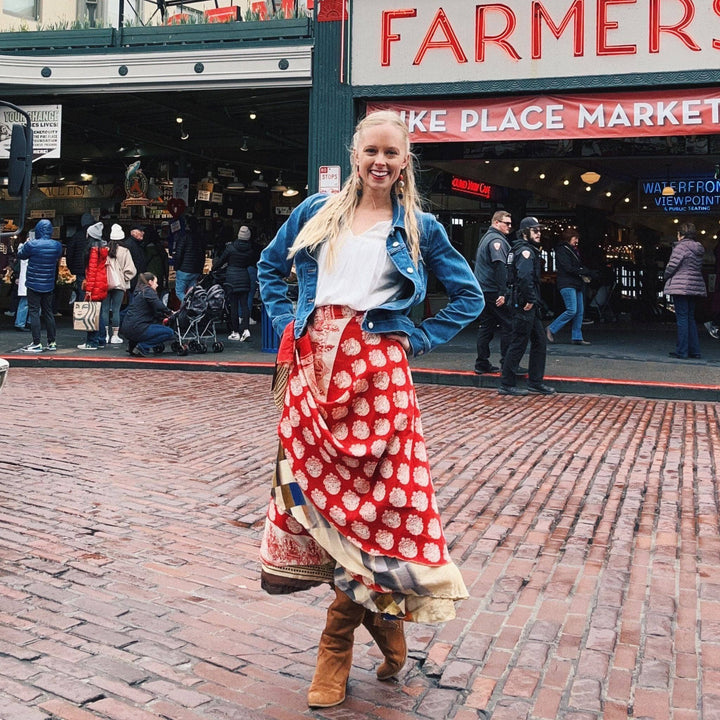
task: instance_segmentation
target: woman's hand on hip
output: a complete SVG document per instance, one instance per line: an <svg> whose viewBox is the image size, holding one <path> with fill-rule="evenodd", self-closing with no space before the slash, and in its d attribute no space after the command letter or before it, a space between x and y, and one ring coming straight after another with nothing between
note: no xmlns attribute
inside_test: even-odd
<svg viewBox="0 0 720 720"><path fill-rule="evenodd" d="M406 334L400 333L388 333L384 336L389 339L394 340L401 344L405 352L408 357L411 353L411 346L408 338Z"/></svg>

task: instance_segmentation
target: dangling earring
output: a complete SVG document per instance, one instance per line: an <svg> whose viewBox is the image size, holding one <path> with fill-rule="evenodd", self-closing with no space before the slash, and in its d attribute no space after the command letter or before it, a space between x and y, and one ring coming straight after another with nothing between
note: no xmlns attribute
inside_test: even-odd
<svg viewBox="0 0 720 720"><path fill-rule="evenodd" d="M357 198L360 199L363 193L363 181L360 172L359 165L357 168L357 186L356 190Z"/></svg>
<svg viewBox="0 0 720 720"><path fill-rule="evenodd" d="M404 177L401 173L397 182L397 196L399 200L402 200L404 196L404 190L405 186Z"/></svg>

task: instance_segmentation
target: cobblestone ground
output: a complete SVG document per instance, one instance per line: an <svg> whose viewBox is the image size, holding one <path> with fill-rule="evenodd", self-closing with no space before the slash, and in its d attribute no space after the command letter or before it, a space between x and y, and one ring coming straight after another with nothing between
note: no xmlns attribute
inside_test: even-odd
<svg viewBox="0 0 720 720"><path fill-rule="evenodd" d="M305 699L330 592L324 589L289 597L268 597L259 590L257 554L274 448L275 411L268 396L268 377L197 372L14 368L2 393L0 479L0 719L5 720L293 719L302 717L398 720L492 716L493 720L642 718L684 720L720 720L720 555L717 470L720 460L717 405L592 396L502 398L492 391L423 385L418 391L448 540L471 593L455 620L443 626L408 626L410 660L397 682L379 683L373 676L380 657L364 628L359 630L347 701L337 709L309 712Z"/></svg>

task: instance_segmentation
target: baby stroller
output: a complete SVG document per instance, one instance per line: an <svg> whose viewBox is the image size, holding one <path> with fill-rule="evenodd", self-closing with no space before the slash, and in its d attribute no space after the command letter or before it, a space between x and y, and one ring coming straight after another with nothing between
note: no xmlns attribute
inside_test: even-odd
<svg viewBox="0 0 720 720"><path fill-rule="evenodd" d="M588 310L587 315L593 315L598 322L618 322L618 316L613 308L616 292L618 289L618 282L612 268L604 268L599 274L598 283L597 287L591 287L591 296L587 304Z"/></svg>
<svg viewBox="0 0 720 720"><path fill-rule="evenodd" d="M218 341L215 329L215 323L221 319L224 307L224 290L218 285L212 285L208 291L199 283L190 289L184 298L179 309L169 320L169 326L175 330L177 338L172 344L172 350L182 357L192 352L203 354L209 350L206 342L210 342L213 352L222 352L224 348L223 342Z"/></svg>

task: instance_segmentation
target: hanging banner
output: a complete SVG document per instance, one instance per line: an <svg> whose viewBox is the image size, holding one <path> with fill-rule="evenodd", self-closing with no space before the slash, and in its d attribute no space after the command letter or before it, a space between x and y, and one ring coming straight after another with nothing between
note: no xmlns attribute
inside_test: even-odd
<svg viewBox="0 0 720 720"><path fill-rule="evenodd" d="M617 94L507 97L503 98L459 99L382 103L369 103L368 110L389 109L399 112L409 127L412 143L443 142L545 140L582 138L647 137L714 134L720 132L720 90L713 88L652 91Z"/></svg>
<svg viewBox="0 0 720 720"><path fill-rule="evenodd" d="M61 131L62 105L42 105L40 106L23 106L23 108L30 116L33 133L33 162L40 158L61 158ZM25 118L9 107L0 107L0 159L7 159L9 155L10 139L12 131L12 125L16 123L25 125Z"/></svg>

